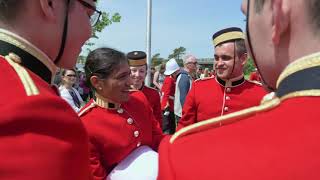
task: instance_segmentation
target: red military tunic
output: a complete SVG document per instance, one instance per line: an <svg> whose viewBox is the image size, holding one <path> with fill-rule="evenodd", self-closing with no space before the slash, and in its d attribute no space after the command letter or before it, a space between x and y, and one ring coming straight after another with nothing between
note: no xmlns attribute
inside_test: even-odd
<svg viewBox="0 0 320 180"><path fill-rule="evenodd" d="M169 110L172 112L174 112L174 104L175 86L175 82L176 80L170 76L166 76L164 80L163 85L161 91L162 96L161 101L161 110L165 110L165 108L168 102L169 102Z"/></svg>
<svg viewBox="0 0 320 180"><path fill-rule="evenodd" d="M77 115L68 104L57 95L57 91L53 89L50 84L52 76L56 68L50 59L38 49L20 37L4 30L0 30L0 68L1 72L0 83L1 84L0 117L0 180L68 180L72 179L83 180L88 180L90 175L89 168L88 136L82 124Z"/></svg>
<svg viewBox="0 0 320 180"><path fill-rule="evenodd" d="M159 143L163 136L159 124L154 117L150 106L146 98L143 93L139 91L136 91L130 94L129 101L121 105L109 103L101 98L97 97L96 101L91 100L80 112L79 115L87 130L89 135L90 141L92 144L90 159L92 172L95 180L101 179L105 179L108 174L116 165L133 151L133 150L142 145L146 145L157 151Z"/></svg>
<svg viewBox="0 0 320 180"><path fill-rule="evenodd" d="M241 76L235 80L226 82L218 78L214 78L214 77L196 80L192 85L192 87L188 94L183 108L182 117L178 124L178 130L186 126L215 117L220 116L234 112L253 106L258 105L266 92L261 86L255 83L247 81Z"/></svg>
<svg viewBox="0 0 320 180"><path fill-rule="evenodd" d="M315 77L320 77L320 55L319 53L297 61L287 67L278 80L276 95L273 99L264 102L262 105L224 116L208 121L202 123L202 125L195 124L179 131L169 142L169 138L162 141L159 149L160 163L160 167L158 180L187 180L202 179L229 180L233 179L244 180L265 180L320 179L319 169L320 165L320 130L319 112L320 102L320 81Z"/></svg>
<svg viewBox="0 0 320 180"><path fill-rule="evenodd" d="M161 127L162 124L162 115L160 101L160 97L158 91L156 89L148 87L144 85L143 86L141 90L145 96L146 96L153 111L153 113L157 121L158 121Z"/></svg>

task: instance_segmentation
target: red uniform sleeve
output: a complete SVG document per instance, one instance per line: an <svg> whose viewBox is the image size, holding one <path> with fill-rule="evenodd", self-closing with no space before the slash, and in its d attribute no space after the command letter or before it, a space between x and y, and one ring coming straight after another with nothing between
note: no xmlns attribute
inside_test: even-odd
<svg viewBox="0 0 320 180"><path fill-rule="evenodd" d="M160 102L160 97L158 93L156 93L158 94L154 96L155 100L154 108L153 109L153 113L156 119L159 123L160 127L162 127L162 114Z"/></svg>
<svg viewBox="0 0 320 180"><path fill-rule="evenodd" d="M0 119L0 157L1 161L0 166L0 179L21 180L68 180L73 179L82 180L86 180L90 179L89 163L88 140L87 134L82 124L77 115L66 102L57 97L49 97L39 95L20 98L19 100L13 100L9 103L1 106Z"/></svg>
<svg viewBox="0 0 320 180"><path fill-rule="evenodd" d="M157 180L173 180L175 179L173 171L171 167L170 155L170 151L169 149L170 143L169 141L171 136L168 136L164 138L159 147L159 169L158 176Z"/></svg>
<svg viewBox="0 0 320 180"><path fill-rule="evenodd" d="M149 116L151 121L152 121L152 131L153 147L152 147L156 152L158 149L159 145L161 141L164 136L164 133L163 135L162 130L158 121L157 121L152 113L152 111L150 107L150 112Z"/></svg>
<svg viewBox="0 0 320 180"><path fill-rule="evenodd" d="M182 110L182 116L178 123L177 130L177 131L181 129L182 128L195 123L196 121L197 123L197 106L195 100L195 88L196 90L195 84L197 83L193 83L191 88L187 96L186 95L186 100Z"/></svg>
<svg viewBox="0 0 320 180"><path fill-rule="evenodd" d="M100 153L96 150L98 149L95 144L93 139L89 146L90 148L90 167L93 178L91 179L96 180L102 180L106 179L107 174L101 162L101 160Z"/></svg>
<svg viewBox="0 0 320 180"><path fill-rule="evenodd" d="M169 100L171 86L171 82L169 77L166 77L164 80L163 85L161 90L162 94L161 109L162 110L164 110Z"/></svg>

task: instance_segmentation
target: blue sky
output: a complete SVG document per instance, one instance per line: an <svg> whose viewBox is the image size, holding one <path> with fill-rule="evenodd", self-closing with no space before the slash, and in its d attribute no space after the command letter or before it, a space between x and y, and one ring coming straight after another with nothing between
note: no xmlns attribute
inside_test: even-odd
<svg viewBox="0 0 320 180"><path fill-rule="evenodd" d="M213 55L213 50L211 38L213 33L223 28L234 26L238 26L244 30L245 25L244 20L244 16L240 10L241 0L153 0L152 35L152 54L159 53L161 57L166 58L172 53L173 49L182 46L186 48L188 53L194 54L197 58L211 58ZM113 24L105 28L103 32L98 34L99 40L95 41L97 47L105 46L115 48L124 52L128 52L134 50L141 50L145 51L146 47L146 28L147 0L99 0L98 9L112 13L119 12L122 17L121 22Z"/></svg>

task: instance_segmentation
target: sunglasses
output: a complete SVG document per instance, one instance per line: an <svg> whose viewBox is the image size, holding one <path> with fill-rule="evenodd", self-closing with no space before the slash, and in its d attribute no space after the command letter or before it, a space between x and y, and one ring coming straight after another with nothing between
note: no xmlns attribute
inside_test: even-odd
<svg viewBox="0 0 320 180"><path fill-rule="evenodd" d="M69 77L76 77L76 75L72 74L69 74L65 76Z"/></svg>

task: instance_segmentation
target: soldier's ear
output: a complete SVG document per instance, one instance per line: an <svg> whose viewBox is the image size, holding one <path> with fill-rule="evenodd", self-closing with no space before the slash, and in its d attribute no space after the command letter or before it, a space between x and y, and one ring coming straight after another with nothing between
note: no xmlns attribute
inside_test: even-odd
<svg viewBox="0 0 320 180"><path fill-rule="evenodd" d="M50 21L50 20L55 21L57 20L56 15L55 10L56 12L55 5L55 1L51 0L39 0L40 2L40 4L42 12L46 19Z"/></svg>
<svg viewBox="0 0 320 180"><path fill-rule="evenodd" d="M275 0L271 2L272 4L272 40L275 45L279 44L281 37L285 32L287 32L289 25L289 9L284 0Z"/></svg>
<svg viewBox="0 0 320 180"><path fill-rule="evenodd" d="M242 54L240 58L242 66L244 66L246 63L248 59L248 55L249 54L245 53L243 54Z"/></svg>
<svg viewBox="0 0 320 180"><path fill-rule="evenodd" d="M92 86L93 87L97 90L101 90L99 89L103 88L103 83L97 76L93 76L91 77L90 78L90 82Z"/></svg>

